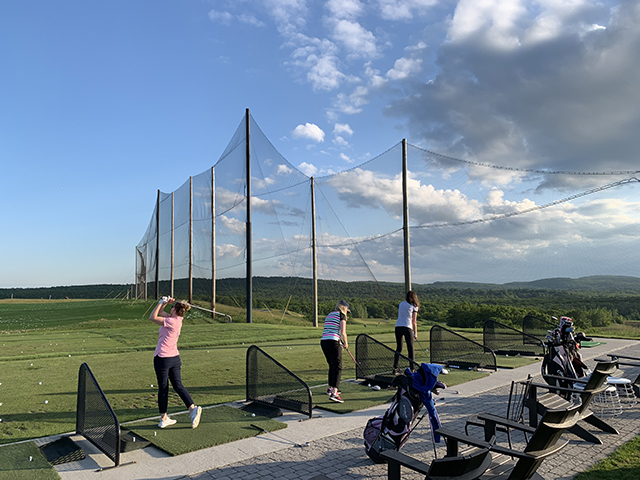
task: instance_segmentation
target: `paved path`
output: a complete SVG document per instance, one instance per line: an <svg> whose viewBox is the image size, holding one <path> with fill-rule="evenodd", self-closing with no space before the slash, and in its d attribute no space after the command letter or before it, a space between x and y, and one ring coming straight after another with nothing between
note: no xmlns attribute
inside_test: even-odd
<svg viewBox="0 0 640 480"><path fill-rule="evenodd" d="M103 480L120 479L126 480L141 479L244 480L258 479L299 480L310 480L319 474L332 479L386 479L386 465L376 465L365 455L362 437L363 428L369 418L382 414L388 406L384 405L346 415L339 415L319 410L314 412L314 418L302 421L305 417L289 412L280 418L288 423L288 428L277 432L278 437L267 434L175 457L170 457L153 448L123 454L123 463L135 460L135 464L95 473L98 466L109 466L109 460L80 437L72 437L81 444L88 456L86 460L56 467L63 480L94 478ZM442 425L462 431L465 419L472 414L486 411L504 413L511 381L524 379L528 374L539 375L540 363L512 370L500 370L487 377L454 387L458 394L444 392L436 402ZM603 440L603 445L592 445L568 433L571 442L564 450L544 462L538 471L546 480L561 479L568 480L640 433L640 404L624 410L622 415L606 420L620 431L620 435L613 435L589 429ZM427 419L413 433L402 451L428 462L434 457L434 451ZM605 345L583 350L583 355L590 367L596 363L592 359L614 352L640 357L640 342L606 339ZM640 371L637 367L619 370L619 375L634 379ZM405 470L402 477L410 480L424 477ZM309 447L299 448L291 444L310 442ZM439 457L444 456L444 445L437 447Z"/></svg>

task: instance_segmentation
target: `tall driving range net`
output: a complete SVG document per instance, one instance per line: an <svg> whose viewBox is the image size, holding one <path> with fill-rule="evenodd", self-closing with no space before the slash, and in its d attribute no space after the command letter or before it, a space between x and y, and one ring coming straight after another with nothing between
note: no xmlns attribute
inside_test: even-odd
<svg viewBox="0 0 640 480"><path fill-rule="evenodd" d="M545 348L543 341L536 337L523 332L490 318L483 323L483 345L494 351L496 355L505 355L540 356L544 356Z"/></svg>
<svg viewBox="0 0 640 480"><path fill-rule="evenodd" d="M84 362L79 369L77 402L76 419L76 433L82 435L99 449L118 466L120 462L121 432L119 422L113 410L88 365Z"/></svg>
<svg viewBox="0 0 640 480"><path fill-rule="evenodd" d="M422 285L437 282L476 282L498 284L556 277L575 278L594 275L635 275L640 268L640 199L636 172L575 172L521 169L492 163L490 158L453 158L410 143L406 147L409 246L413 284ZM255 284L262 283L252 306L262 308L265 301L279 299L282 310L287 304L308 318L312 300L312 205L315 205L318 289L321 316L328 314L339 299L368 296L372 301L354 307L353 316L383 318L398 314L377 311L376 300L400 302L404 296L403 183L403 147L401 141L377 156L363 155L362 163L349 163L325 150L325 158L336 167L308 175L315 165L302 148L294 158L284 158L249 115L250 135L252 267ZM214 270L218 301L244 309L246 305L244 285L247 257L247 134L243 118L222 155L199 174L184 173L184 182L171 192L148 199L152 217L136 251L137 296L186 295L189 277L197 295L211 297ZM268 292L268 278L286 278L286 287ZM367 289L355 289L361 281L371 282Z"/></svg>
<svg viewBox="0 0 640 480"><path fill-rule="evenodd" d="M492 350L482 344L467 338L451 330L435 324L430 331L430 362L440 364L459 369L470 369L483 368L497 370L496 355Z"/></svg>
<svg viewBox="0 0 640 480"><path fill-rule="evenodd" d="M274 406L302 413L312 417L312 396L309 386L296 375L257 346L253 345L248 348L246 356L246 400L269 406Z"/></svg>

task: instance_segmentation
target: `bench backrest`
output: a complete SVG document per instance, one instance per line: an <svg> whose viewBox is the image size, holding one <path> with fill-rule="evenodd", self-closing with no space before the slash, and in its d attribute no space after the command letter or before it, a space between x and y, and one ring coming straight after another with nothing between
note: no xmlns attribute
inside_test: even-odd
<svg viewBox="0 0 640 480"><path fill-rule="evenodd" d="M528 454L528 458L523 458L519 459L509 477L511 479L529 479L536 471L546 456L561 449L565 444L557 445L562 435L566 429L573 427L580 418L580 404L575 404L564 409L552 410L547 410L544 414L538 426L523 451Z"/></svg>

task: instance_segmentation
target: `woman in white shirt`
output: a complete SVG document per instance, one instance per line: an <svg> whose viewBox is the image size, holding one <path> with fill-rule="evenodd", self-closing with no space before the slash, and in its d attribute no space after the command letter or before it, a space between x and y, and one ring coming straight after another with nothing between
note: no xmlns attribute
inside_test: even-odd
<svg viewBox="0 0 640 480"><path fill-rule="evenodd" d="M417 294L413 291L408 291L406 295L406 300L400 303L399 307L398 318L395 327L395 334L397 346L394 362L394 372L397 372L399 360L399 355L401 354L404 340L407 344L407 355L413 363L414 361L414 339L417 339L417 313L419 309L419 302Z"/></svg>

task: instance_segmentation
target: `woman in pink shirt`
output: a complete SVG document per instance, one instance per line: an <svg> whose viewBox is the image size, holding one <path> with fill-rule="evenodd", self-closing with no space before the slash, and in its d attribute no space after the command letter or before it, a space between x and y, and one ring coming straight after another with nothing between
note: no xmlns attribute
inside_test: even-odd
<svg viewBox="0 0 640 480"><path fill-rule="evenodd" d="M156 373L158 385L158 401L161 420L158 426L162 428L175 424L176 420L169 418L167 414L168 406L169 382L185 404L189 408L192 428L196 428L199 423L202 411L201 407L195 405L187 389L183 386L181 378L181 362L177 345L182 325L183 316L191 307L186 303L177 302L172 298L163 297L155 307L150 316L150 320L159 325L159 338L154 355L154 368ZM165 305L175 302L169 315L164 311Z"/></svg>

